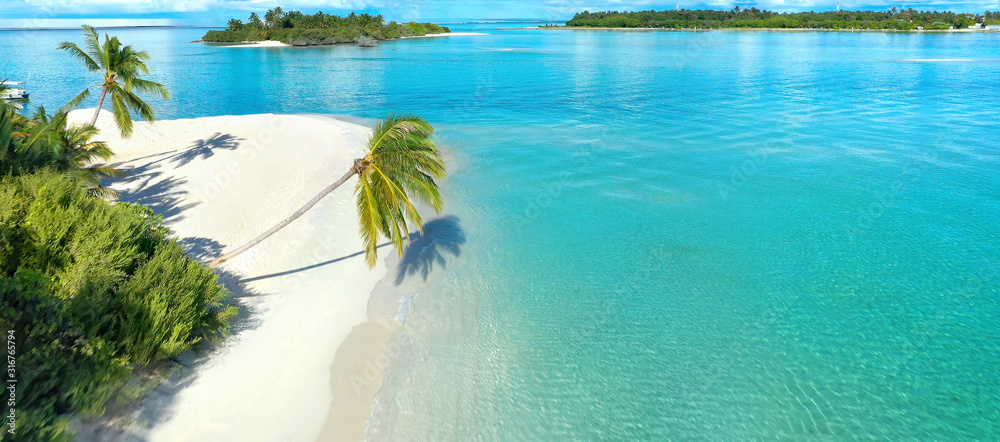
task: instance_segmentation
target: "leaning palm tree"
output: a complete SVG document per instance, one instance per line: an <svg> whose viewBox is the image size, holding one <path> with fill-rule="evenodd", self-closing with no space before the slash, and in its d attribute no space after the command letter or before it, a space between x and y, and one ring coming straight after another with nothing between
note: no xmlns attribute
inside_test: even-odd
<svg viewBox="0 0 1000 442"><path fill-rule="evenodd" d="M297 219L327 195L354 176L358 176L355 192L360 228L360 234L364 244L367 264L370 268L376 264L378 239L381 234L392 242L398 254L402 255L404 241L409 241L411 223L422 232L421 217L413 203L413 199L423 202L439 213L443 205L437 182L445 176L445 167L439 151L429 136L434 130L424 119L410 115L390 115L377 124L367 144L368 152L364 157L356 159L350 169L334 183L324 189L290 216L244 245L209 262L211 268L246 251Z"/></svg>
<svg viewBox="0 0 1000 442"><path fill-rule="evenodd" d="M137 95L136 91L158 94L164 98L170 98L169 93L162 84L140 78L140 75L150 73L145 63L150 57L146 51L137 51L129 45L123 46L117 37L109 37L106 33L103 45L94 27L83 25L86 52L73 42L62 42L58 48L66 51L83 62L90 71L103 71L103 82L87 88L67 104L66 109L75 107L89 97L91 88L101 87L101 94L90 125L95 125L106 98L110 93L112 104L112 108L115 119L122 136L127 137L132 133L132 118L130 111L134 112L147 121L153 121L155 117L152 108Z"/></svg>

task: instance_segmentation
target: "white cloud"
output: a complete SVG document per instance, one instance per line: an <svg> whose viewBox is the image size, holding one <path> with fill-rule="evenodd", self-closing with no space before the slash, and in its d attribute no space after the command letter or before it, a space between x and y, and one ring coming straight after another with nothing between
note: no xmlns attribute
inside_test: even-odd
<svg viewBox="0 0 1000 442"><path fill-rule="evenodd" d="M88 13L97 14L109 12L130 13L173 12L181 12L204 11L228 2L224 0L40 0L20 0L4 7L9 10L53 15L68 14L84 14Z"/></svg>
<svg viewBox="0 0 1000 442"><path fill-rule="evenodd" d="M19 28L76 28L83 24L99 27L142 26L171 26L185 24L172 19L136 19L132 18L124 19L78 19L66 18L60 19L30 18L28 19L0 19L0 29Z"/></svg>

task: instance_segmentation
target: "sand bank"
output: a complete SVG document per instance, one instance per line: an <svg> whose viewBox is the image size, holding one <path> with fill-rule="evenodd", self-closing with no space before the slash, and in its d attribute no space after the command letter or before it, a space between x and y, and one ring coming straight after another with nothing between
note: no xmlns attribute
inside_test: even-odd
<svg viewBox="0 0 1000 442"><path fill-rule="evenodd" d="M191 366L163 384L134 408L135 423L126 427L126 434L92 433L97 440L138 438L155 441L219 441L315 440L328 420L331 401L331 367L338 350L352 329L365 321L369 294L387 272L384 263L369 271L365 264L357 228L352 179L291 225L222 267L245 312L237 323L236 335L206 355L185 355L180 361ZM349 168L353 159L363 154L370 128L326 117L274 115L230 116L138 123L133 137L125 141L113 135L111 115L103 114L98 123L117 155L110 163L129 175L113 184L126 201L142 203L163 214L165 222L193 256L205 261L252 238L289 214ZM86 119L91 113L77 110L73 118ZM365 414L368 404L360 404L358 413Z"/></svg>
<svg viewBox="0 0 1000 442"><path fill-rule="evenodd" d="M232 48L249 48L272 47L291 47L291 45L286 44L279 41L268 40L266 41L251 41L243 42L232 44L218 45L223 47Z"/></svg>
<svg viewBox="0 0 1000 442"><path fill-rule="evenodd" d="M269 40L267 41L243 42L232 44L222 44L217 46L220 46L230 48L259 48L263 47L267 48L282 47L295 47L295 46L276 41ZM460 32L458 33L429 34L420 36L401 37L401 39L420 38L442 37L455 36L466 36L489 35L484 33L470 32Z"/></svg>

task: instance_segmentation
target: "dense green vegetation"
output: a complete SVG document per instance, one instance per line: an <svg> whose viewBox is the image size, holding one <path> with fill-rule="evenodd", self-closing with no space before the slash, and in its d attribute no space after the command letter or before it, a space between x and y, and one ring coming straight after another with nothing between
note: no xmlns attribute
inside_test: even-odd
<svg viewBox="0 0 1000 442"><path fill-rule="evenodd" d="M351 13L345 17L318 12L312 15L306 15L298 11L285 12L279 7L268 11L263 20L255 13L251 13L247 24L238 19L229 20L228 29L208 31L202 39L208 42L234 42L275 40L297 46L320 45L355 42L364 36L376 40L384 40L410 36L446 33L451 32L448 28L429 23L412 22L404 24L393 22L385 24L382 15L359 14Z"/></svg>
<svg viewBox="0 0 1000 442"><path fill-rule="evenodd" d="M742 9L738 7L731 10L683 10L620 12L614 11L577 13L566 25L572 27L649 28L688 29L753 28L863 29L884 30L897 30L966 28L977 23L996 24L1000 18L1000 13L987 11L983 14L958 14L953 12L919 11L912 9L881 11L844 11L781 13L762 10L756 8Z"/></svg>
<svg viewBox="0 0 1000 442"><path fill-rule="evenodd" d="M124 386L134 368L180 354L212 331L222 329L231 313L222 303L226 291L216 283L218 275L185 255L178 243L167 238L167 229L160 226L160 218L145 207L122 203L114 204L89 196L73 179L49 172L0 179L0 295L2 302L0 320L5 330L15 330L17 349L17 433L21 440L58 440L68 438L68 413L97 417L111 401L124 395Z"/></svg>
<svg viewBox="0 0 1000 442"><path fill-rule="evenodd" d="M46 441L70 439L69 420L74 416L93 417L101 415L108 406L134 399L136 393L134 372L180 354L207 337L227 330L226 322L235 312L223 302L227 291L217 283L216 273L189 257L161 224L161 218L144 206L111 202L114 192L99 185L103 177L121 175L116 169L92 166L93 161L111 157L110 148L92 139L98 132L92 125L69 126L65 108L51 116L42 109L30 117L17 113L12 107L0 100L0 332L14 335L16 392L16 433L0 432L0 440Z"/></svg>

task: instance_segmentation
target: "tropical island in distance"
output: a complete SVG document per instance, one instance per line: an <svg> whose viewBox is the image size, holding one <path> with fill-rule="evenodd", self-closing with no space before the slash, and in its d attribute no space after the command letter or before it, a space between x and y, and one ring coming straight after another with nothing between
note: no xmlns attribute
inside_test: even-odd
<svg viewBox="0 0 1000 442"><path fill-rule="evenodd" d="M780 13L754 8L742 9L738 6L731 10L679 10L620 12L616 11L596 12L585 11L578 13L566 23L566 27L611 28L715 29L736 28L763 29L815 29L838 30L856 29L871 30L943 30L1000 25L1000 12L987 11L983 14L928 11L918 11L911 8L899 10L895 7L888 11L843 11Z"/></svg>
<svg viewBox="0 0 1000 442"><path fill-rule="evenodd" d="M280 6L266 11L263 19L255 13L251 13L247 23L235 18L229 20L227 29L207 31L202 40L206 42L229 43L275 40L293 46L303 46L326 45L357 42L363 46L373 46L375 41L433 34L450 33L450 29L431 23L410 22L405 24L399 24L394 21L386 24L382 15L358 14L352 12L344 17L320 12L310 15L294 10L285 12Z"/></svg>

